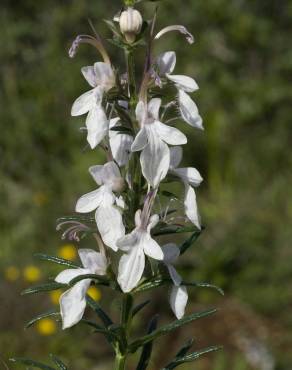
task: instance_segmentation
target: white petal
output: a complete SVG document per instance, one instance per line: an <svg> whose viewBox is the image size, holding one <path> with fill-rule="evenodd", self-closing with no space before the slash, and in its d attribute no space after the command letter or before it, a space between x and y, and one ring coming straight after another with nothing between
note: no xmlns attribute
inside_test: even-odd
<svg viewBox="0 0 292 370"><path fill-rule="evenodd" d="M140 227L141 223L141 216L142 212L139 208L135 213L135 225L137 228Z"/></svg>
<svg viewBox="0 0 292 370"><path fill-rule="evenodd" d="M93 66L86 66L81 69L81 71L84 77L91 87L96 87L96 77L95 73L94 68Z"/></svg>
<svg viewBox="0 0 292 370"><path fill-rule="evenodd" d="M193 78L183 75L169 75L168 73L167 78L170 80L175 83L176 87L186 92L193 92L199 89L199 88L196 82Z"/></svg>
<svg viewBox="0 0 292 370"><path fill-rule="evenodd" d="M59 273L55 279L56 282L64 284L69 284L69 282L78 276L83 275L89 274L91 273L90 270L81 268L75 268L71 269L67 269Z"/></svg>
<svg viewBox="0 0 292 370"><path fill-rule="evenodd" d="M77 116L82 115L86 113L90 110L91 110L95 103L94 89L89 91L88 91L75 100L72 107L71 111L71 115L73 116Z"/></svg>
<svg viewBox="0 0 292 370"><path fill-rule="evenodd" d="M82 318L86 307L86 303L85 296L88 288L90 284L90 279L86 279L79 282L73 287L62 294L60 298L60 308L63 325L63 329L69 328L78 323Z"/></svg>
<svg viewBox="0 0 292 370"><path fill-rule="evenodd" d="M188 298L188 294L185 286L181 286L177 287L178 286L173 286L170 297L170 304L173 311L177 318L177 319L181 319L184 315L187 302Z"/></svg>
<svg viewBox="0 0 292 370"><path fill-rule="evenodd" d="M75 210L79 213L86 213L91 212L97 208L102 202L104 197L104 188L103 186L98 189L86 194L79 198L76 204Z"/></svg>
<svg viewBox="0 0 292 370"><path fill-rule="evenodd" d="M131 146L131 150L132 152L139 151L145 148L145 147L148 143L148 135L147 130L145 126L143 126L138 133L135 138L134 141Z"/></svg>
<svg viewBox="0 0 292 370"><path fill-rule="evenodd" d="M139 244L140 238L140 234L134 229L131 233L126 235L119 239L118 240L116 244L119 249L126 252L130 251L130 250L138 244Z"/></svg>
<svg viewBox="0 0 292 370"><path fill-rule="evenodd" d="M117 244L117 240L124 236L125 232L125 228L123 224L121 212L117 207L113 206L100 206L97 210L95 215L97 226L103 241L106 245L115 251L118 249Z"/></svg>
<svg viewBox="0 0 292 370"><path fill-rule="evenodd" d="M155 214L151 216L149 220L149 222L147 228L148 233L150 233L150 230L156 226L158 224L159 220L159 215Z"/></svg>
<svg viewBox="0 0 292 370"><path fill-rule="evenodd" d="M188 182L190 184L194 186L199 186L203 179L198 171L194 168L190 167L185 167L187 168L177 168L172 172L174 173L181 178L184 182Z"/></svg>
<svg viewBox="0 0 292 370"><path fill-rule="evenodd" d="M124 210L125 208L126 210L126 206L124 198L121 196L117 197L116 198L116 205L120 208Z"/></svg>
<svg viewBox="0 0 292 370"><path fill-rule="evenodd" d="M112 128L116 126L116 124L121 120L119 119L121 118L118 117L110 119L109 128ZM114 133L114 131L109 132L112 133Z"/></svg>
<svg viewBox="0 0 292 370"><path fill-rule="evenodd" d="M169 51L161 54L157 57L157 62L156 62L158 67L159 75L163 75L167 74L172 73L175 67L176 63L176 55L174 51Z"/></svg>
<svg viewBox="0 0 292 370"><path fill-rule="evenodd" d="M183 151L181 147L180 146L170 147L170 169L173 169L177 167L180 163L182 159L183 155Z"/></svg>
<svg viewBox="0 0 292 370"><path fill-rule="evenodd" d="M111 185L113 181L114 181L121 178L120 170L119 169L117 165L112 161L108 162L103 166L103 171L102 175L103 183Z"/></svg>
<svg viewBox="0 0 292 370"><path fill-rule="evenodd" d="M147 113L145 105L143 101L139 101L136 107L135 113L136 115L137 120L143 127L143 125L145 122L147 115Z"/></svg>
<svg viewBox="0 0 292 370"><path fill-rule="evenodd" d="M119 264L118 273L118 281L120 285L123 292L129 292L136 287L142 277L145 265L145 258L144 253L142 248L135 247L128 253L123 255L120 260Z"/></svg>
<svg viewBox="0 0 292 370"><path fill-rule="evenodd" d="M185 184L185 197L184 201L185 211L186 215L191 222L200 229L201 229L200 218L198 211L195 192L193 188L187 184Z"/></svg>
<svg viewBox="0 0 292 370"><path fill-rule="evenodd" d="M105 89L107 91L111 89L115 84L115 76L113 71L111 67L108 63L100 62L98 62L94 64L94 69L96 76L97 85L99 85Z"/></svg>
<svg viewBox="0 0 292 370"><path fill-rule="evenodd" d="M183 119L186 122L192 126L200 129L203 130L202 122L203 122L201 117L199 114L198 109L195 103L190 97L189 95L184 92L184 91L180 90L179 93L179 100L180 112Z"/></svg>
<svg viewBox="0 0 292 370"><path fill-rule="evenodd" d="M151 237L148 233L145 233L145 234L142 240L141 241L142 246L143 244L144 253L150 257L157 260L163 260L164 257L163 252L161 248L157 242L153 239Z"/></svg>
<svg viewBox="0 0 292 370"><path fill-rule="evenodd" d="M93 150L104 138L108 132L109 127L109 123L105 114L104 110L97 104L90 110L86 120L86 125L88 133L87 136L87 140L90 145L90 146Z"/></svg>
<svg viewBox="0 0 292 370"><path fill-rule="evenodd" d="M149 144L144 148L141 154L140 159L142 170L143 175L151 186L155 188L161 180L163 180L167 173L169 168L169 162L170 158L168 146L158 137L156 133L149 129L150 135L149 140Z"/></svg>
<svg viewBox="0 0 292 370"><path fill-rule="evenodd" d="M176 261L180 254L180 250L175 243L168 243L163 246L164 260L164 262L168 264L172 264Z"/></svg>
<svg viewBox="0 0 292 370"><path fill-rule="evenodd" d="M168 270L171 278L175 286L179 286L181 284L182 280L181 276L177 273L176 269L171 265L167 265Z"/></svg>
<svg viewBox="0 0 292 370"><path fill-rule="evenodd" d="M118 164L120 167L124 166L128 163L130 156L131 150L131 146L133 143L133 137L129 135L125 134L116 133L115 135L110 135L110 144L112 153L115 160Z"/></svg>
<svg viewBox="0 0 292 370"><path fill-rule="evenodd" d="M89 172L95 181L98 185L102 185L103 183L102 177L103 171L103 165L94 165L96 166L92 166L89 168Z"/></svg>
<svg viewBox="0 0 292 370"><path fill-rule="evenodd" d="M148 104L148 112L149 116L156 120L160 119L159 118L159 110L161 106L161 99L159 98L154 98L150 100Z"/></svg>
<svg viewBox="0 0 292 370"><path fill-rule="evenodd" d="M106 273L107 265L107 261L106 257L102 254L91 249L79 249L78 252L80 259L82 263L85 268L90 270L93 274L101 275L105 275Z"/></svg>
<svg viewBox="0 0 292 370"><path fill-rule="evenodd" d="M155 129L160 138L167 143L171 145L182 145L187 143L187 139L185 135L182 132L175 128L164 124L158 121L155 121Z"/></svg>

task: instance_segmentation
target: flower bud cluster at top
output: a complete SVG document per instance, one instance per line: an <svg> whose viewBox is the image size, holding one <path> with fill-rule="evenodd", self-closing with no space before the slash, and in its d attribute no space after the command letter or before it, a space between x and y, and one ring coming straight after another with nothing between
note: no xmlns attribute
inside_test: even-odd
<svg viewBox="0 0 292 370"><path fill-rule="evenodd" d="M182 145L187 143L187 136L174 125L180 120L196 129L204 130L197 106L190 95L200 88L192 77L174 73L176 66L176 52L167 50L158 56L155 52L155 44L162 37L170 32L180 32L190 44L195 40L187 29L180 25L169 26L155 33L155 15L152 21L143 22L140 12L133 8L134 1L127 0L126 6L113 21L106 21L113 34L112 43L125 53L126 65L115 66L98 34L77 36L70 50L70 57L75 56L80 44L84 42L95 47L102 57L92 65L82 67L81 72L90 88L74 101L71 112L72 116L85 116L85 131L90 149L95 150L99 149L105 152L107 160L105 164L94 164L88 170L96 185L92 190L79 198L76 204L76 213L94 213L95 227L86 224L86 218L69 221L63 221L58 225L58 229L68 227L62 236L79 241L79 234L93 235L98 244L99 252L89 249L78 249L82 267L63 271L55 278L58 283L66 284L79 275L89 274L107 275L110 269L110 275L125 293L132 292L140 283L141 279L145 274L145 265L151 261L151 267L156 266L152 273L161 274L164 270L168 272L173 285L170 297L170 305L177 318L183 317L188 297L187 291L182 279L173 266L180 254L180 248L173 243L161 245L155 236L164 228L183 227L182 223L188 222L195 229L201 228L195 190L203 180L200 174L194 167L180 167L183 155ZM80 321L86 306L85 295L91 281L90 277L79 282L62 294L60 300L63 328L68 328ZM180 183L184 192L175 209L173 209L174 197L161 190L160 185L162 181L166 184L175 181ZM145 66L143 76L137 76L135 66L135 49L146 45ZM110 255L119 251L119 260L118 267L112 266ZM166 87L172 95L170 99L162 94ZM184 215L180 214L183 207Z"/></svg>

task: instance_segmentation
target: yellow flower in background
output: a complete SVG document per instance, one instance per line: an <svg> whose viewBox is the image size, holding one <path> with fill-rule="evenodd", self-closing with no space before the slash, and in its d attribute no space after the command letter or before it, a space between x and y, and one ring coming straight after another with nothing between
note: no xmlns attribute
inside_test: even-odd
<svg viewBox="0 0 292 370"><path fill-rule="evenodd" d="M61 289L56 290L52 291L49 293L50 299L51 300L53 304L57 305L59 304L59 300L62 293L63 293Z"/></svg>
<svg viewBox="0 0 292 370"><path fill-rule="evenodd" d="M15 266L10 266L6 268L4 272L4 277L5 275L6 280L11 281L15 281L19 278L20 274L20 270Z"/></svg>
<svg viewBox="0 0 292 370"><path fill-rule="evenodd" d="M37 330L40 335L47 336L54 334L57 330L57 326L55 321L49 318L45 318L37 322L36 327Z"/></svg>
<svg viewBox="0 0 292 370"><path fill-rule="evenodd" d="M39 268L33 265L28 265L28 266L24 268L23 273L24 279L29 282L36 282L40 280L41 276L41 272Z"/></svg>
<svg viewBox="0 0 292 370"><path fill-rule="evenodd" d="M36 192L33 196L33 200L34 204L38 206L42 206L48 202L48 197L46 193L39 191L40 192Z"/></svg>
<svg viewBox="0 0 292 370"><path fill-rule="evenodd" d="M60 257L71 261L76 259L77 258L77 254L76 247L72 244L65 244L59 248L58 255Z"/></svg>
<svg viewBox="0 0 292 370"><path fill-rule="evenodd" d="M90 286L88 290L87 289L87 293L93 300L98 301L100 300L102 295L101 296L101 292L97 287L93 286Z"/></svg>

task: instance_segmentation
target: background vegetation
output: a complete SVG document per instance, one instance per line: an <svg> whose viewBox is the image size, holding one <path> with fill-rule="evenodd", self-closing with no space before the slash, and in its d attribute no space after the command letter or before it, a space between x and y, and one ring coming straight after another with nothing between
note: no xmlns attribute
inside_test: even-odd
<svg viewBox="0 0 292 370"><path fill-rule="evenodd" d="M222 299L207 291L194 291L188 311L201 306L218 305L221 309L216 317L198 322L175 336L159 342L159 350L152 360L152 370L162 367L183 339L195 336L197 348L212 344L224 344L224 351L199 362L196 368L218 370L235 369L284 370L291 369L292 323L292 249L291 124L292 110L291 97L292 50L290 46L292 34L292 3L288 0L188 0L184 1L167 0L160 2L159 17L160 26L180 23L185 25L195 34L196 43L189 48L178 35L170 36L157 43L156 50L176 50L178 57L177 71L195 76L201 88L195 96L205 123L205 134L181 126L190 138L185 163L199 168L205 180L198 192L199 204L206 229L180 270L194 279L210 281L224 288L226 296ZM106 369L111 357L102 338L89 335L87 327L78 332L73 329L64 333L51 322L23 332L23 322L52 306L57 297L20 298L20 291L33 282L56 274L47 264L37 264L32 258L33 252L67 253L74 259L74 248L66 247L55 229L55 220L60 216L73 213L76 198L94 186L86 171L87 167L101 162L100 154L84 148L84 134L78 129L84 122L69 116L72 101L87 87L79 71L82 65L94 64L97 57L93 50L83 47L75 60L68 59L67 50L76 34L90 32L86 18L91 19L103 37L110 37L101 19L112 17L120 7L119 0L41 0L2 0L0 17L1 99L0 172L0 216L1 232L0 267L2 272L0 286L0 350L3 361L14 355L29 356L45 361L50 351L61 357L74 369ZM172 317L166 300L159 295L154 303L145 310L145 319L158 308L163 322ZM94 292L102 295L103 304L111 306L113 316L118 315L118 303L103 292ZM116 62L123 61L122 56L109 44ZM154 5L150 3L144 7L150 18ZM146 320L137 321L137 327L143 328ZM144 49L136 57L142 60Z"/></svg>

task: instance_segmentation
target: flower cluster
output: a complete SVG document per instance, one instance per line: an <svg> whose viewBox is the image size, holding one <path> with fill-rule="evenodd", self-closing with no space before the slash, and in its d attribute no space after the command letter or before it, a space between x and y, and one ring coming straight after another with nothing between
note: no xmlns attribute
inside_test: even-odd
<svg viewBox="0 0 292 370"><path fill-rule="evenodd" d="M174 51L168 51L155 56L155 42L168 32L177 31L183 34L189 43L193 43L194 37L182 26L169 26L154 35L155 22L144 22L138 10L130 6L108 23L114 34L114 42L125 50L128 62L126 71L114 66L99 37L87 36L77 36L68 54L73 57L81 43L88 43L96 47L103 58L92 65L81 68L81 73L92 88L75 100L71 112L72 116L86 115L85 123L88 143L92 150L99 148L106 153L107 163L90 166L89 171L98 188L80 197L76 204L76 212L86 214L95 211L96 228L92 231L98 241L100 252L89 249L80 249L79 254L83 267L63 271L56 278L56 282L66 284L81 275L106 275L109 267L114 274L122 292L129 293L137 287L144 275L146 263L155 264L155 269L160 275L163 270L168 271L173 284L170 296L170 305L177 318L183 318L188 297L187 291L182 279L173 266L180 255L180 248L172 242L161 246L153 231L165 226L165 219L155 211L162 195L160 184L175 181L181 182L184 187L184 197L183 201L185 218L197 228L201 227L194 188L200 185L202 178L198 171L191 167L178 167L184 154L181 146L187 144L187 136L172 124L181 120L195 128L203 130L202 121L198 109L190 94L199 89L196 81L189 76L174 74L176 63L176 55ZM60 297L61 314L64 328L71 327L81 320L86 306L86 294L91 282L90 277L76 283ZM142 38L149 43L141 86L137 90L134 63L135 50L141 43ZM85 225L76 222L70 229L77 239L78 230L90 230ZM111 254L116 252L119 259L117 268L111 264ZM173 217L167 226L178 225ZM166 89L171 94L163 94ZM166 210L162 214L167 214L168 204Z"/></svg>

